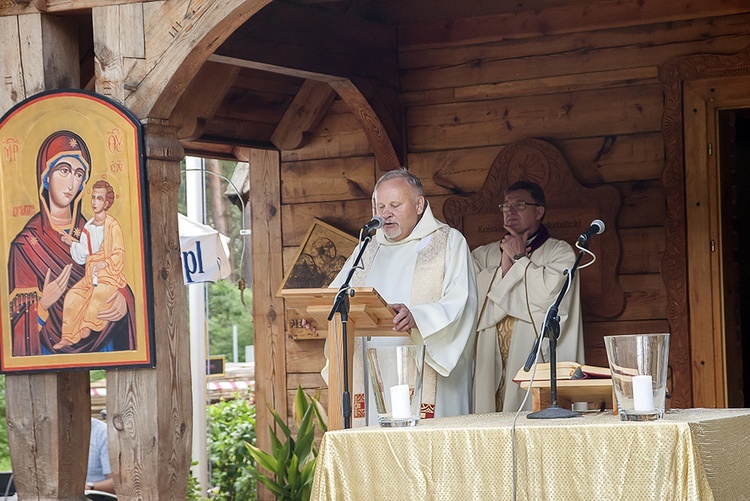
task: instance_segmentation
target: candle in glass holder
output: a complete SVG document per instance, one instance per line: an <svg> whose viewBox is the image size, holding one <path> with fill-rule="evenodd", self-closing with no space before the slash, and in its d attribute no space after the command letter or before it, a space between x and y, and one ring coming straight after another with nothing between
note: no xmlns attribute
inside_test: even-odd
<svg viewBox="0 0 750 501"><path fill-rule="evenodd" d="M392 419L406 419L411 417L409 390L409 385L405 384L390 387L391 399L391 415Z"/></svg>
<svg viewBox="0 0 750 501"><path fill-rule="evenodd" d="M654 400L652 379L652 375L638 375L632 377L634 408L635 412L651 412L655 410L654 405Z"/></svg>

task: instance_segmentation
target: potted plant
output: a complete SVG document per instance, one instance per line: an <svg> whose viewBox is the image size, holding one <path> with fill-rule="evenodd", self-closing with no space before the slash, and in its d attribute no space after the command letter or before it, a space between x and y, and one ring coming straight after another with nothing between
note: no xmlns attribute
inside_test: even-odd
<svg viewBox="0 0 750 501"><path fill-rule="evenodd" d="M318 448L315 442L316 423L323 432L327 431L327 415L319 401L319 392L314 396L307 396L302 389L298 386L293 407L293 416L297 429L296 438L292 436L292 432L276 411L268 406L282 436L279 437L273 427L269 425L272 451L268 453L251 444L246 443L247 448L259 467L267 471L267 474L258 469L258 479L278 500L291 501L306 501L310 499Z"/></svg>

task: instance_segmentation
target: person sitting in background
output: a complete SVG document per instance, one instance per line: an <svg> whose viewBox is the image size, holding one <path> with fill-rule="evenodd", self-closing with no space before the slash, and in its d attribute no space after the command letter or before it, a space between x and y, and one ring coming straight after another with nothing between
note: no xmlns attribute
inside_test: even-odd
<svg viewBox="0 0 750 501"><path fill-rule="evenodd" d="M108 452L107 433L107 424L99 419L91 418L91 428L88 463L86 482L86 489L110 493L115 493Z"/></svg>

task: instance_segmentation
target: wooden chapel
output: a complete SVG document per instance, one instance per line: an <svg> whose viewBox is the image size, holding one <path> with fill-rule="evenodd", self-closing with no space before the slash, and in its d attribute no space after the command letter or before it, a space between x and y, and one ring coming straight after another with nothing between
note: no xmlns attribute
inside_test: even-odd
<svg viewBox="0 0 750 501"><path fill-rule="evenodd" d="M371 216L370 194L379 175L402 164L421 177L434 212L442 220L458 217L453 199L467 200L481 192L496 161L531 177L546 171L509 154L532 140L567 167L571 178L586 190L603 188L621 203L606 225L616 236L609 275L615 286L602 292L621 295L617 301L584 312L587 363L605 365L603 335L671 332L670 407L744 406L750 391L748 346L742 342L741 261L734 256L742 248L735 221L743 196L736 192L738 165L721 161L737 157L738 131L750 118L750 5L744 0L708 0L690 3L660 0L470 0L45 0L0 0L0 114L40 91L65 88L88 89L115 100L134 113L145 126L149 202L153 282L157 368L108 371L109 452L120 500L184 500L189 473L193 430L186 303L181 274L176 216L181 161L185 154L248 161L248 200L252 208L253 302L255 328L257 427L265 431L272 420L264 404L289 412L295 388L322 388L323 339L307 334L276 292L315 219L353 235ZM90 399L87 372L7 375L8 431L19 500L83 500ZM268 438L258 433L259 446L268 448Z"/></svg>

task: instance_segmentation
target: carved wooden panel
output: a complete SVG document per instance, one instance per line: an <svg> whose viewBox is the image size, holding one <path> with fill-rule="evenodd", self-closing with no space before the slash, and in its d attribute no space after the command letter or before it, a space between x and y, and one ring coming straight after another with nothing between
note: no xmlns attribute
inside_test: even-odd
<svg viewBox="0 0 750 501"><path fill-rule="evenodd" d="M743 52L733 55L701 54L676 58L665 63L659 70L665 96L662 126L666 152L665 167L662 176L667 206L667 218L665 226L667 245L662 259L661 272L668 293L668 320L671 334L670 345L670 364L674 371L674 378L682 383L675 386L672 407L692 407L691 362L690 339L688 308L688 286L686 240L685 187L685 165L683 135L683 82L698 79L746 75L750 74L750 47Z"/></svg>
<svg viewBox="0 0 750 501"><path fill-rule="evenodd" d="M525 139L509 145L500 152L491 166L481 190L469 197L454 196L447 199L442 210L447 222L463 232L471 248L498 240L505 234L502 215L498 205L503 202L505 189L515 181L526 180L538 183L545 191L547 210L544 221L552 236L574 244L578 236L588 229L593 219L602 219L607 231L590 239L589 249L598 257L596 263L580 271L582 308L588 313L607 318L615 317L621 313L625 304L624 292L618 281L618 268L622 251L616 223L621 204L620 193L613 186L584 187L573 177L568 164L560 151L550 143L535 139ZM589 260L585 256L581 263L585 263Z"/></svg>

